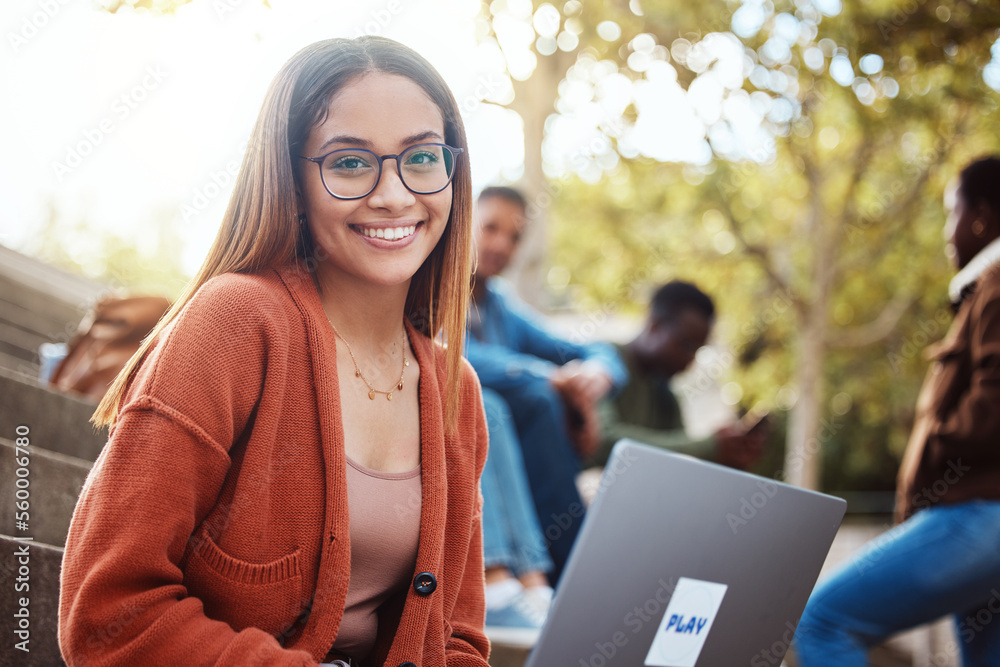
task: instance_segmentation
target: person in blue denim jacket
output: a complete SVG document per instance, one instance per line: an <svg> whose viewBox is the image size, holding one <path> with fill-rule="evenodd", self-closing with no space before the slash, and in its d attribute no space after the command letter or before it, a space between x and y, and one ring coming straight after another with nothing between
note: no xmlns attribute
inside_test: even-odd
<svg viewBox="0 0 1000 667"><path fill-rule="evenodd" d="M490 494L488 477L484 477L484 535L488 588L492 579L508 571L524 580L523 571L547 570L553 585L558 579L580 526L585 509L574 481L584 458L597 448L600 433L596 407L599 400L621 388L628 381L627 371L612 347L603 343L579 344L559 337L546 330L537 314L517 298L512 288L496 276L508 265L519 243L526 215L524 198L512 188L494 187L483 190L477 202L475 239L478 260L474 281L467 354L482 383L491 437L491 458L496 458L494 451L516 440L535 512L533 517L513 519L495 516L505 503ZM515 554L511 563L489 557L493 550ZM507 506L517 489L505 480L503 490Z"/></svg>

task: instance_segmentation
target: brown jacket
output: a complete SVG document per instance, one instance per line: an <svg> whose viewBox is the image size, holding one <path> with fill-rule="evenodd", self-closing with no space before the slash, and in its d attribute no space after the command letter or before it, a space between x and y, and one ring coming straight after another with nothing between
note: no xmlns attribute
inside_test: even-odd
<svg viewBox="0 0 1000 667"><path fill-rule="evenodd" d="M332 646L342 618L351 569L344 444L336 370L336 342L309 273L289 266L255 275L226 274L208 281L162 334L130 383L114 428L83 489L70 526L62 569L59 642L67 664L95 667L117 665L316 665ZM456 428L447 432L443 424L445 368L442 348L408 325L411 343L419 364L422 492L419 545L413 584L392 597L381 609L375 648L366 666L487 667L488 643L482 631L485 616L479 478L486 458L487 434L478 381L468 364L464 366Z"/></svg>
<svg viewBox="0 0 1000 667"><path fill-rule="evenodd" d="M1000 263L985 271L976 284L974 292L965 298L944 340L928 349L928 356L933 360L917 403L915 425L898 475L896 513L897 520L904 520L917 511L940 502L953 503L977 499L1000 499Z"/></svg>

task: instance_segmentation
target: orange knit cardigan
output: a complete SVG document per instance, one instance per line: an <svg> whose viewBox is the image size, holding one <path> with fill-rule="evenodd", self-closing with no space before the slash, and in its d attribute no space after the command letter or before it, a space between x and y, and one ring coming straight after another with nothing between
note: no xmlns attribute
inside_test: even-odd
<svg viewBox="0 0 1000 667"><path fill-rule="evenodd" d="M255 274L225 274L207 282L163 333L130 382L115 426L84 487L70 526L62 568L59 643L68 665L314 665L324 657L338 633L351 571L344 446L336 371L336 343L309 272L293 264ZM446 434L443 421L445 376L443 349L406 324L418 364L422 481L420 539L415 572L434 575L435 589L412 585L383 604L375 647L366 665L486 667L489 644L483 633L485 611L479 480L487 452L487 433L478 380L469 366L464 365L456 429Z"/></svg>

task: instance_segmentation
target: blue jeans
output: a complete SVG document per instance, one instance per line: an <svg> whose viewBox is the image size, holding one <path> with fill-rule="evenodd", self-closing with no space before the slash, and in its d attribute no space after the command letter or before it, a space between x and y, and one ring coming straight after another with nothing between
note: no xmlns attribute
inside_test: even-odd
<svg viewBox="0 0 1000 667"><path fill-rule="evenodd" d="M798 626L794 644L802 667L850 667L867 665L867 649L895 633L953 614L965 667L1000 667L1000 501L973 501L939 506L923 510L865 546L842 568L819 584L812 594Z"/></svg>
<svg viewBox="0 0 1000 667"><path fill-rule="evenodd" d="M496 392L484 388L483 397L489 431L489 452L482 475L484 563L486 567L505 566L517 577L526 572L550 572L553 566L540 527L526 476L524 463L513 420L506 403Z"/></svg>
<svg viewBox="0 0 1000 667"><path fill-rule="evenodd" d="M492 433L494 422L503 422L509 428L512 424L524 463L524 467L537 518L552 562L549 578L554 587L557 583L582 523L585 507L576 486L576 477L580 469L580 463L569 437L566 410L562 400L546 378L537 378L510 390L492 390L484 387L484 403L487 407L487 418Z"/></svg>

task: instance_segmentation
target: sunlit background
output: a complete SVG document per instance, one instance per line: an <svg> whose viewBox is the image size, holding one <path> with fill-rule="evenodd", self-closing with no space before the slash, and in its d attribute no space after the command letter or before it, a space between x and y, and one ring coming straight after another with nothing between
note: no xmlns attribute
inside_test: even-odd
<svg viewBox="0 0 1000 667"><path fill-rule="evenodd" d="M0 176L0 244L29 249L54 207L62 220L82 220L129 240L148 252L158 241L153 221L169 216L183 243L183 269L192 273L205 254L231 190L232 177L268 83L283 62L305 44L328 37L378 33L402 41L425 55L443 74L459 101L470 136L474 187L519 180L524 157L521 118L505 106L513 100L511 81L528 79L536 68L537 56L577 50L583 23L573 19L572 0L561 11L548 2L535 8L529 0L496 3L491 32L477 0L370 0L338 3L307 0L198 0L165 15L123 7L113 14L87 2L6 1L0 14L5 39L0 80L4 94ZM761 3L747 2L733 13L730 33L714 33L694 44L682 37L663 45L647 32L628 38L627 67L639 76L624 76L616 62L583 52L560 85L556 111L547 122L543 153L546 173L555 178L574 170L591 183L616 166L619 156L706 165L716 155L764 162L774 157L773 135L762 123L788 123L796 116L794 78L765 66L784 63L804 31L816 29L785 13L774 23L758 64L749 59L739 38L755 36L769 16ZM883 71L882 57L872 54L860 59L858 73L833 41L826 38L803 54L806 64L858 89L858 97L868 104L898 95L899 84ZM82 228L67 246L82 265L98 262ZM622 41L622 29L611 13L596 24L596 35L610 43ZM699 76L684 90L671 61L680 61ZM840 12L839 0L814 1L817 17ZM984 74L1000 88L997 60ZM752 94L743 89L746 77L763 89ZM631 106L636 122L622 123L623 115ZM582 149L594 160L578 160Z"/></svg>
<svg viewBox="0 0 1000 667"><path fill-rule="evenodd" d="M446 77L462 107L470 131L476 184L517 179L522 158L517 117L483 101L511 94L502 67L477 45L475 29L478 2L272 2L269 9L258 0L193 2L166 16L123 10L112 14L85 3L53 3L59 10L23 44L5 45L0 78L5 95L0 182L0 243L17 248L29 247L54 206L63 219L80 219L136 242L141 250L151 251L158 240L154 221L167 215L183 241L183 269L192 273L203 259L226 205L246 141L271 78L293 53L317 39L366 33L388 35L421 51ZM19 32L20 22L39 11L40 2L7 2L1 10L4 33ZM82 265L99 261L83 229L67 246Z"/></svg>
<svg viewBox="0 0 1000 667"><path fill-rule="evenodd" d="M621 339L620 321L635 323L652 288L675 276L693 280L716 298L720 313L715 346L702 350L688 399L698 399L709 386L730 413L765 404L777 414L773 453L759 472L775 474L812 444L804 485L849 490L891 490L924 366L921 350L947 311L945 288L951 271L941 251L942 191L961 165L983 153L1000 151L1000 8L986 0L730 0L678 1L396 0L337 2L310 0L6 0L1 9L0 244L112 286L175 294L202 261L217 229L266 87L281 65L301 47L319 39L379 33L419 50L444 75L458 100L470 138L474 188L514 182L526 192L533 221L513 277L524 296L552 314L571 313L563 324L571 335Z"/></svg>

